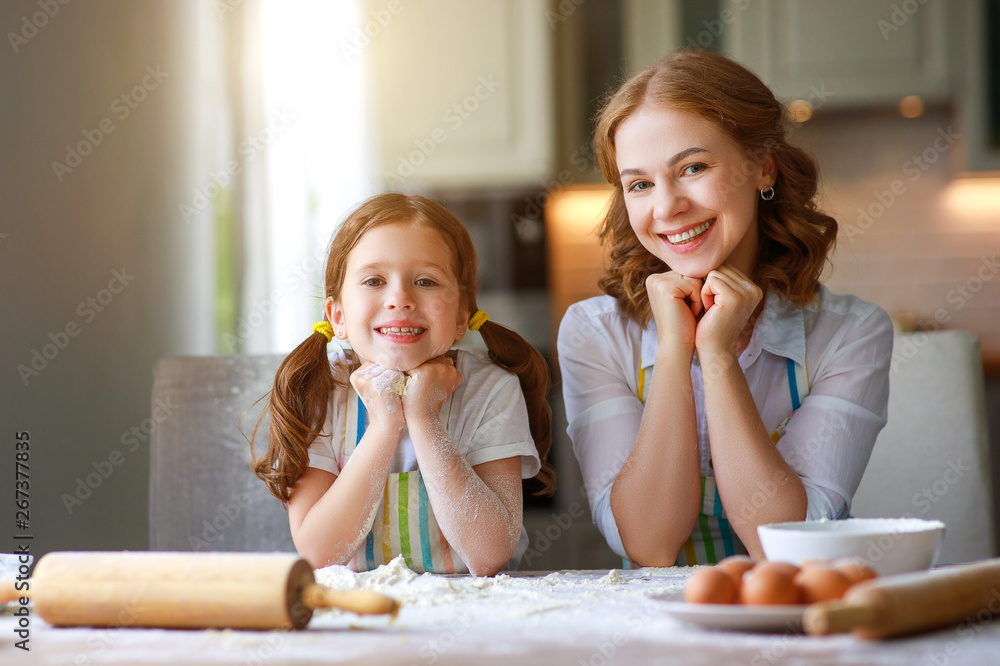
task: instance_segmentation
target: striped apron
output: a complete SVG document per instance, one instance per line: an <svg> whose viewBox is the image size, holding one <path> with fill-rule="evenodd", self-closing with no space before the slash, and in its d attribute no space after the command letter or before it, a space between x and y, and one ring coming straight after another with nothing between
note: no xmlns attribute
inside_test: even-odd
<svg viewBox="0 0 1000 666"><path fill-rule="evenodd" d="M695 529L678 554L676 565L713 564L725 557L739 553L745 554L746 550L728 521L713 476L702 476L700 509ZM792 415L797 411L809 390L806 368L786 358L787 376L793 412L782 421L770 435L772 442L776 444L781 437ZM648 368L642 368L641 363L638 378L638 397L644 405ZM625 568L637 568L634 563L625 560Z"/></svg>
<svg viewBox="0 0 1000 666"><path fill-rule="evenodd" d="M415 572L452 573L468 573L468 568L441 533L428 497L426 488L419 471L414 471L389 474L380 504L373 513L372 525L363 544L355 554L349 565L355 571L369 570L388 563L398 555L402 555L408 568ZM367 423L367 414L363 403L353 388L349 386L344 446L339 468L343 469L363 437Z"/></svg>

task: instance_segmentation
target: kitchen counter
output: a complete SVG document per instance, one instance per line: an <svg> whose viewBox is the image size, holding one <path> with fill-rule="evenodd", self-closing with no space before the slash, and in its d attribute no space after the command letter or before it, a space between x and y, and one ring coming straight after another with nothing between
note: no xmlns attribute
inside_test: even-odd
<svg viewBox="0 0 1000 666"><path fill-rule="evenodd" d="M1000 624L985 617L932 633L885 642L866 642L849 635L810 638L785 625L767 633L747 633L686 624L669 613L669 600L678 598L690 568L515 573L494 577L415 575L398 561L362 575L338 566L317 571L317 580L333 587L373 589L396 597L402 604L397 619L332 611L317 611L306 631L269 631L54 628L36 616L30 618L30 653L15 648L17 621L11 614L0 615L0 664L73 665L159 663L184 664L505 664L561 664L584 665L677 663L687 666L733 664L834 664L899 665L988 664L1000 661Z"/></svg>

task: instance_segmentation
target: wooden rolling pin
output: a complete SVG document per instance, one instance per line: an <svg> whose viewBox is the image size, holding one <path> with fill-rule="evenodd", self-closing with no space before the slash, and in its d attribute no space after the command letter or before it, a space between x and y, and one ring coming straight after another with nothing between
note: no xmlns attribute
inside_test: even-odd
<svg viewBox="0 0 1000 666"><path fill-rule="evenodd" d="M817 635L851 632L864 639L879 639L909 634L956 624L966 619L981 622L1000 611L1000 557L973 563L948 567L928 572L894 575L861 583L850 588L842 600L816 604L807 609L802 619L806 633Z"/></svg>
<svg viewBox="0 0 1000 666"><path fill-rule="evenodd" d="M295 554L275 553L91 552L54 552L44 555L35 566L30 582L30 595L36 612L49 624L60 626L138 627L205 629L210 628L254 629L259 630L305 628L316 608L337 608L361 614L397 614L398 601L372 591L354 590L338 591L316 584L311 566ZM5 597L11 601L26 593L9 590Z"/></svg>

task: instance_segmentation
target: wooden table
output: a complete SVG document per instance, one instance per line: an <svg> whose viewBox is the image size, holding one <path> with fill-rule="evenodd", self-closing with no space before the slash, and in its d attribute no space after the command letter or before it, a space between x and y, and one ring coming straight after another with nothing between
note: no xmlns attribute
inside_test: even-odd
<svg viewBox="0 0 1000 666"><path fill-rule="evenodd" d="M851 636L809 637L786 628L767 634L708 629L678 621L665 611L665 598L677 597L690 571L683 568L525 573L487 577L412 575L406 580L353 574L338 566L317 573L326 584L359 585L396 596L404 604L396 621L329 611L315 614L308 629L300 632L190 631L127 628L101 629L51 627L37 617L30 617L30 653L14 648L18 618L0 614L0 664L78 665L154 663L181 664L424 664L429 665L474 664L533 665L682 664L689 666L792 664L940 665L1000 663L1000 621L976 620L929 634L882 643L861 641Z"/></svg>

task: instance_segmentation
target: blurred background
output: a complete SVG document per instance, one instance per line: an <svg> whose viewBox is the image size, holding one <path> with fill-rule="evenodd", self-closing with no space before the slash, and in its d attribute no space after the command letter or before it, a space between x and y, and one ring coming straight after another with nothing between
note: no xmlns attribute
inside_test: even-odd
<svg viewBox="0 0 1000 666"><path fill-rule="evenodd" d="M852 292L885 308L902 330L965 329L981 339L995 452L1000 446L1000 6L997 0L338 0L4 0L0 10L0 178L0 274L4 288L0 352L0 550L12 550L28 537L36 556L55 549L144 549L148 547L149 439L177 406L151 403L152 367L167 356L285 353L301 341L322 313L322 265L331 233L354 204L377 191L396 190L429 194L448 204L475 234L481 251L481 305L496 320L517 329L554 363L554 331L568 303L596 294L602 254L592 233L608 193L593 165L590 131L601 98L631 73L680 46L724 52L751 67L790 106L793 140L815 154L821 169L821 205L841 222L838 246L823 281L835 292ZM559 491L550 501L533 501L525 516L532 545L524 569L619 567L593 526L565 428L557 384L552 396ZM30 477L29 528L16 524L16 462Z"/></svg>

